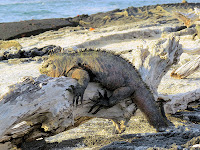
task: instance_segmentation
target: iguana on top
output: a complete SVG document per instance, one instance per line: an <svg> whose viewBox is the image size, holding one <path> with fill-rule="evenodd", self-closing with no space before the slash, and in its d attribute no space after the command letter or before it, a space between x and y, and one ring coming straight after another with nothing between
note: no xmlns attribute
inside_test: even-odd
<svg viewBox="0 0 200 150"><path fill-rule="evenodd" d="M82 104L83 96L84 92L87 86L90 81L98 82L104 87L109 90L113 91L112 95L108 98L107 95L101 96L91 108L90 113L96 106L100 107L93 113L97 113L101 108L108 108L113 106L122 100L126 98L131 97L133 101L137 106L145 115L149 123L155 128L159 131L165 131L168 126L166 117L165 119L156 105L153 95L150 90L141 78L141 77L132 64L118 55L108 52L99 50L93 50L89 49L91 50L79 51L74 53L64 54L57 54L51 57L45 62L43 64L40 70L41 73L53 77L58 77L62 76L71 77L77 79L78 83L76 87L74 87L73 92L74 94L73 103L79 104L78 103L79 98Z"/></svg>

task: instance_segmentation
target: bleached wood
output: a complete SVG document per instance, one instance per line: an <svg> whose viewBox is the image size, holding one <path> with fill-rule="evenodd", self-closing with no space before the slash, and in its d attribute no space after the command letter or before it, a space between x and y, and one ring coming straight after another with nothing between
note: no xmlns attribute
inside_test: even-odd
<svg viewBox="0 0 200 150"><path fill-rule="evenodd" d="M178 111L181 110L185 110L191 102L199 101L200 99L200 88L190 91L186 92L187 93L182 93L170 95L159 95L159 99L160 98L167 102L165 103L164 108L166 113L174 114Z"/></svg>
<svg viewBox="0 0 200 150"><path fill-rule="evenodd" d="M179 110L183 110L187 108L188 104L195 101L200 100L200 89L192 90L194 91L189 91L185 93L181 93L172 95L166 95L158 94L157 92L157 88L162 78L172 65L179 61L179 58L183 51L178 39L173 37L172 37L168 39L162 39L153 43L147 47L146 48L142 46L137 48L137 50L133 52L134 56L133 63L136 67L141 75L143 80L144 80L151 89L153 91L155 98L163 99L165 101L164 108L166 113L174 114L175 113ZM198 59L193 60L193 64L187 67L183 66L182 68L188 70L188 69L192 70L193 68L193 71L199 67L200 62L200 57L196 58Z"/></svg>
<svg viewBox="0 0 200 150"><path fill-rule="evenodd" d="M183 48L183 52L191 55L196 55L200 54L200 48L192 48L194 49Z"/></svg>
<svg viewBox="0 0 200 150"><path fill-rule="evenodd" d="M178 62L181 54L182 54L182 45L179 44L179 39L174 37L171 37L167 39L161 39L155 42L152 42L149 46L145 48L142 46L143 47L138 47L138 49L133 52L133 64L139 72L143 80L149 87L153 92L156 97L157 91L158 85L159 85L162 78L170 68L171 66L172 65Z"/></svg>
<svg viewBox="0 0 200 150"><path fill-rule="evenodd" d="M174 15L177 19L185 24L185 26L190 27L192 25L197 23L200 18L200 9L196 8L194 8L194 11L185 13L181 12L174 12Z"/></svg>
<svg viewBox="0 0 200 150"><path fill-rule="evenodd" d="M36 139L40 137L44 137L54 135L63 131L76 127L92 118L97 117L101 118L114 119L117 121L123 121L125 122L129 120L136 110L135 104L129 102L129 99L124 100L119 104L109 109L105 109L94 115L87 112L93 104L91 100L99 97L98 90L103 94L104 91L100 85L96 83L90 83L87 88L84 95L84 101L83 105L78 105L77 107L73 107L72 103L73 95L66 89L70 89L70 85L76 85L76 80L66 77L52 78L42 75L37 78L26 77L23 82L14 85L10 88L10 92L5 95L0 102L0 142L10 141L14 143L20 143L22 139L27 141ZM119 132L125 128L124 126L123 129L119 129Z"/></svg>
<svg viewBox="0 0 200 150"><path fill-rule="evenodd" d="M173 70L171 74L171 78L172 77L179 79L182 79L187 77L196 71L196 70L200 68L200 56L195 59L188 62L177 69Z"/></svg>

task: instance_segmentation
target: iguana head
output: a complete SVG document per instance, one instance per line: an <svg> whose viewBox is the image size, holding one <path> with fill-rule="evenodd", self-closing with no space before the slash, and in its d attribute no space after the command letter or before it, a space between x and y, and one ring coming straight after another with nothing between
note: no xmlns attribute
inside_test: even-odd
<svg viewBox="0 0 200 150"><path fill-rule="evenodd" d="M63 73L64 67L63 69L60 65L59 67L60 62L59 64L59 59L58 59L55 57L50 57L48 60L43 63L40 69L40 73L42 74L46 74L47 76L54 77L58 77L62 75Z"/></svg>

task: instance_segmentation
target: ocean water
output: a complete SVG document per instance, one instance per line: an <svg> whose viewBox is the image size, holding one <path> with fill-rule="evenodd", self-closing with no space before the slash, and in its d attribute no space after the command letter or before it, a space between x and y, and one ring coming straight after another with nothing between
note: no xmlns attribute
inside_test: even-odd
<svg viewBox="0 0 200 150"><path fill-rule="evenodd" d="M100 12L104 12L112 10L119 8L119 9L123 9L131 6L138 7L148 5L152 5L168 3L175 3L182 2L182 0L168 0L164 1L158 0L0 0L0 23L5 22L12 22L26 20L36 19L57 18L65 18L72 17L83 14L92 14ZM193 2L195 3L200 2L200 0L186 0L189 2Z"/></svg>

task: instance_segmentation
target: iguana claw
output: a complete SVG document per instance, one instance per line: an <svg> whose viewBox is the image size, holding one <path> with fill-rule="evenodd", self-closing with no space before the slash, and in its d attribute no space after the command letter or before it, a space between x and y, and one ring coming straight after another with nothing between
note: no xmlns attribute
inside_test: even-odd
<svg viewBox="0 0 200 150"><path fill-rule="evenodd" d="M81 104L82 106L83 98L83 97L85 89L78 85L77 86L71 85L70 88L72 89L65 89L73 93L74 94L73 101L73 107L76 102L76 107L78 104L78 102L80 98Z"/></svg>
<svg viewBox="0 0 200 150"><path fill-rule="evenodd" d="M96 100L91 100L95 102L95 103L90 109L88 113L90 113L96 106L100 106L95 110L97 111L95 111L91 114L96 114L97 112L103 108L109 108L110 104L109 106L109 98L107 96L107 91L104 92L104 97L98 90L99 96L100 97Z"/></svg>

